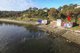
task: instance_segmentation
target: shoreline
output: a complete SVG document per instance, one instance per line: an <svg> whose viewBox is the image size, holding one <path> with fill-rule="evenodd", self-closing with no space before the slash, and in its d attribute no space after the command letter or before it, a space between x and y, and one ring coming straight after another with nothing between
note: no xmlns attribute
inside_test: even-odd
<svg viewBox="0 0 80 53"><path fill-rule="evenodd" d="M22 24L27 24L36 25L36 22L28 21L21 21L8 19L0 19L0 22L4 22L11 23Z"/></svg>
<svg viewBox="0 0 80 53"><path fill-rule="evenodd" d="M45 31L49 33L50 34L52 34L50 36L54 38L59 37L64 37L62 38L67 39L65 40L69 43L74 43L78 45L80 45L80 33L76 32L76 31L64 29L62 28L63 29L59 28L54 28L52 29L48 28L48 29L45 27L44 26ZM43 28L43 27L42 26L42 28Z"/></svg>
<svg viewBox="0 0 80 53"><path fill-rule="evenodd" d="M51 28L50 26L46 25L40 25L36 27L40 28L40 30L42 30L50 34L51 37L56 38L54 37L59 37L60 36L64 38L69 42L73 42L80 45L80 33L78 33L75 31L62 28ZM20 21L14 20L4 19L0 19L0 22L4 22L13 23L22 24L26 24L37 25L36 22L30 22Z"/></svg>

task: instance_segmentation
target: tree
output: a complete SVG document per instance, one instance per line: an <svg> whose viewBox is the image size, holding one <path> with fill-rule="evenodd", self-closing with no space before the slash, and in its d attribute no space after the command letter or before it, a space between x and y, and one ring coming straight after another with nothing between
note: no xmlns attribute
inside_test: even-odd
<svg viewBox="0 0 80 53"><path fill-rule="evenodd" d="M31 8L35 11L37 11L39 9L35 7Z"/></svg>
<svg viewBox="0 0 80 53"><path fill-rule="evenodd" d="M80 14L80 8L76 8L75 10L74 8L74 11L75 23L77 23L78 17Z"/></svg>
<svg viewBox="0 0 80 53"><path fill-rule="evenodd" d="M48 16L50 16L56 18L58 13L58 11L54 8L50 8L49 13L48 11Z"/></svg>
<svg viewBox="0 0 80 53"><path fill-rule="evenodd" d="M61 11L62 7L60 6L58 9L58 11Z"/></svg>

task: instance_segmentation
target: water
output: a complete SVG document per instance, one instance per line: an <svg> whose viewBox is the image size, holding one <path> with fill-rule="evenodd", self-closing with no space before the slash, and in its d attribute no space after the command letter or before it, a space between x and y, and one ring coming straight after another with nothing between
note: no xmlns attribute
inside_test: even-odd
<svg viewBox="0 0 80 53"><path fill-rule="evenodd" d="M18 25L10 24L1 23L0 26L0 53L80 53L80 47L79 47L72 43L67 43L66 40L60 37L58 37L54 39L50 38L47 33L42 31L35 27L27 27Z"/></svg>

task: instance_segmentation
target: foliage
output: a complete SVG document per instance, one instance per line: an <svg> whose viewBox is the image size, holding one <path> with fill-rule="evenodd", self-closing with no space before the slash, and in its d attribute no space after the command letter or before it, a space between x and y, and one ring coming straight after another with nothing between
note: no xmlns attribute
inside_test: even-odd
<svg viewBox="0 0 80 53"><path fill-rule="evenodd" d="M39 9L39 8L35 7L32 8L31 7L28 9L23 11L0 11L0 16L1 18L7 18L7 17L11 17L12 19L15 19L15 18L19 20L27 20L28 18L35 18L35 19L41 18L41 19L51 19L52 20L52 19L57 19L57 18L60 18L60 19L66 19L67 16L69 15L69 16L71 16L72 19L75 19L75 23L77 21L78 17L80 17L80 8L76 8L78 5L77 4L64 5L64 6L60 6L58 9L55 9L55 8L50 8L49 10L48 8ZM12 17L13 17L13 18Z"/></svg>

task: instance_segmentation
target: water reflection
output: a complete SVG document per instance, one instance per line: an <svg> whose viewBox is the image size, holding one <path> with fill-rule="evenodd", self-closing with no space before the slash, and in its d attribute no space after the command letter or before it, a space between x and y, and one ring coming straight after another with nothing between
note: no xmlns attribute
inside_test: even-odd
<svg viewBox="0 0 80 53"><path fill-rule="evenodd" d="M0 52L3 53L80 53L80 47L76 47L75 44L65 42L67 41L61 37L58 37L54 39L50 38L47 33L40 30L34 26L30 25L26 26L19 25L9 24L1 23L0 26Z"/></svg>
<svg viewBox="0 0 80 53"><path fill-rule="evenodd" d="M29 27L26 28L26 27L15 25L14 24L5 24L5 23L0 24L0 49L2 53L14 53L14 52L17 53L17 52L19 53L20 51L18 51L18 50L26 50L22 48L25 47L27 51L23 51L21 53L23 53L23 52L26 53L26 52L33 52L34 50L35 52L38 51L38 50L35 49L43 50L42 52L44 52L44 50L46 50L45 52L47 52L48 49L46 49L46 48L50 44L48 43L49 41L47 41L48 39L44 37L47 37L47 33L44 32L34 27L32 28L32 27L29 28ZM16 48L16 47L21 47L21 48ZM45 48L44 50L42 49ZM30 51L31 49L32 51ZM29 48L29 47L31 47ZM38 47L40 47L38 48ZM45 40L46 39L46 40ZM26 45L25 45L26 44ZM40 48L40 49L39 48ZM17 51L16 51L17 50Z"/></svg>

